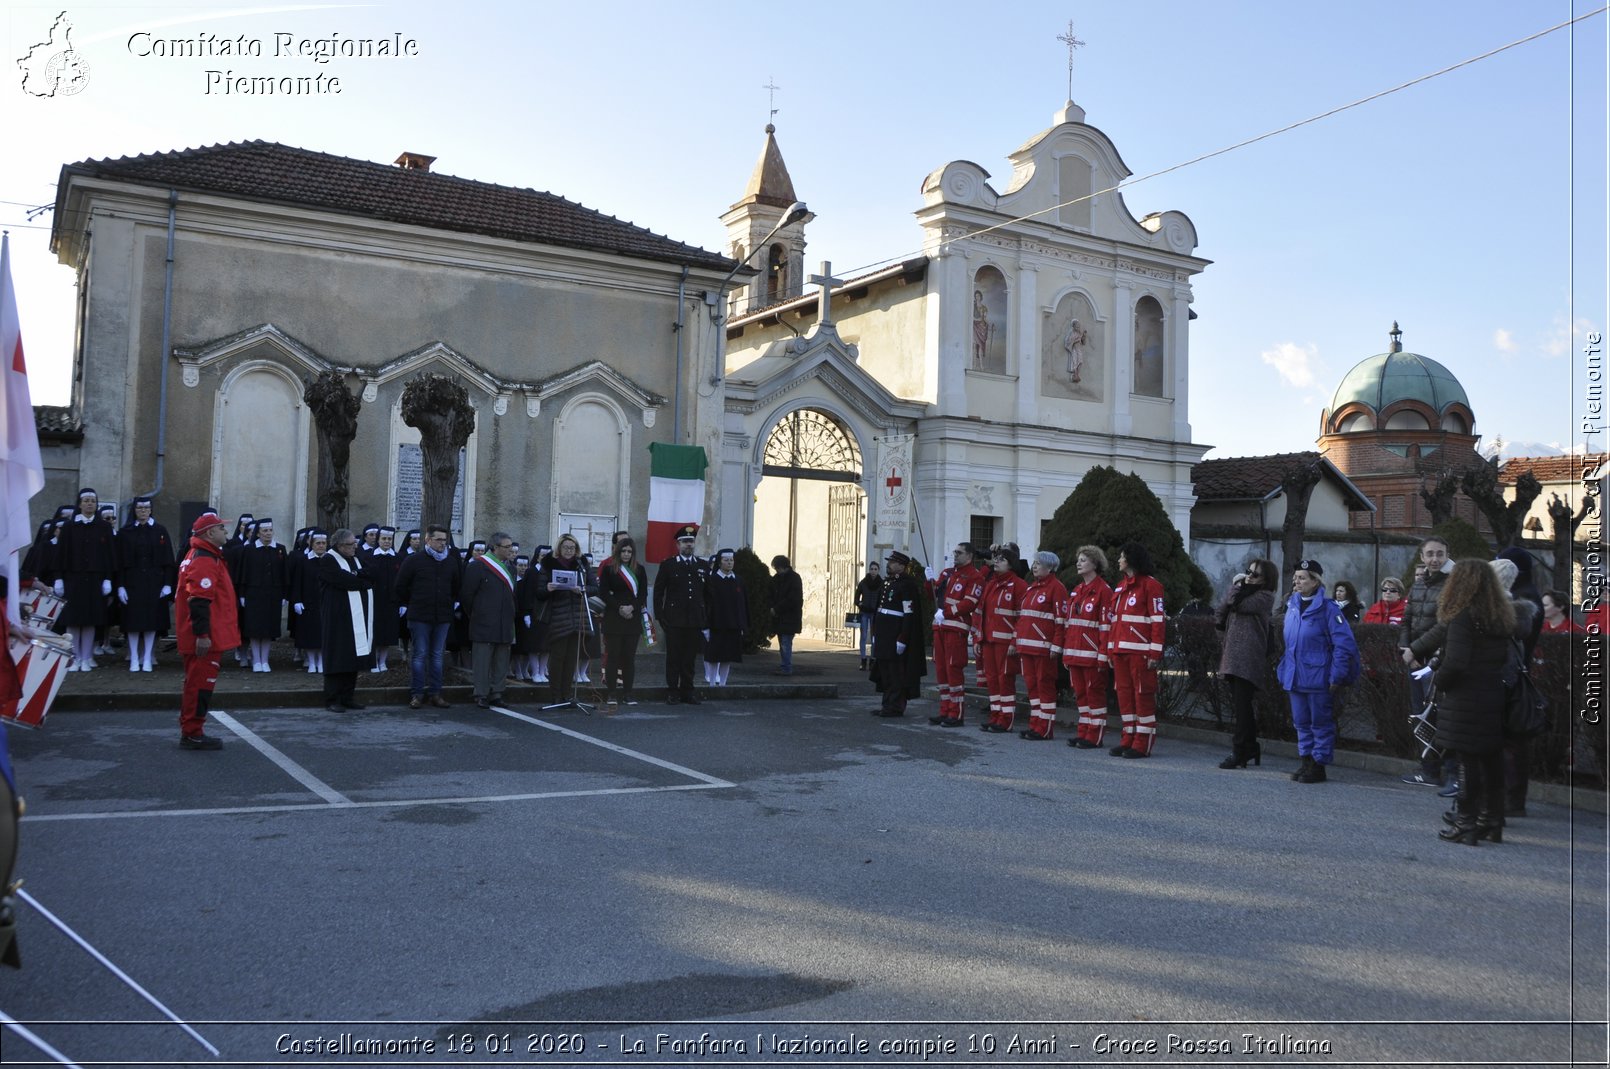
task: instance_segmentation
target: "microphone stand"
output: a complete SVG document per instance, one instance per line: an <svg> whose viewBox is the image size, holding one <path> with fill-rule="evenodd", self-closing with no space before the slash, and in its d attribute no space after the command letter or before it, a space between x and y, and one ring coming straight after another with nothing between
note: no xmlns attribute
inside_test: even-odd
<svg viewBox="0 0 1610 1069"><path fill-rule="evenodd" d="M576 658L571 667L572 677L581 661L585 637L595 631L586 586L585 564L579 556L576 572L583 613L584 628L578 628L575 635L576 648ZM541 706L543 713L561 710L578 710L590 716L596 706L581 701L575 696L577 685L573 677L570 683L573 696L568 700Z"/></svg>

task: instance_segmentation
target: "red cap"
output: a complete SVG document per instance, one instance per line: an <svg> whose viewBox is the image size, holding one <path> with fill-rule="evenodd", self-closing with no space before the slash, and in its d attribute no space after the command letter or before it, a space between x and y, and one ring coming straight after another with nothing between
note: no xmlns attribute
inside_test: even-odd
<svg viewBox="0 0 1610 1069"><path fill-rule="evenodd" d="M197 517L192 526L192 535L198 535L215 526L228 526L215 512L209 511Z"/></svg>

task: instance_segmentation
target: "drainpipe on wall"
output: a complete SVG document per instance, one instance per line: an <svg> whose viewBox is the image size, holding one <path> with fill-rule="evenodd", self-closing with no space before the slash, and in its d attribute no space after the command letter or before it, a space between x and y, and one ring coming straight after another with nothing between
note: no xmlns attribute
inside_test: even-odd
<svg viewBox="0 0 1610 1069"><path fill-rule="evenodd" d="M673 422L673 444L681 444L682 438L681 414L683 391L683 332L685 324L685 284L690 272L688 265L683 265L678 283L677 308L677 317L673 327L676 341Z"/></svg>
<svg viewBox="0 0 1610 1069"><path fill-rule="evenodd" d="M171 320L176 222L177 190L170 189L169 195L160 362L160 377L157 436L155 455L155 486L141 496L156 497L165 485L165 441L171 332Z"/></svg>

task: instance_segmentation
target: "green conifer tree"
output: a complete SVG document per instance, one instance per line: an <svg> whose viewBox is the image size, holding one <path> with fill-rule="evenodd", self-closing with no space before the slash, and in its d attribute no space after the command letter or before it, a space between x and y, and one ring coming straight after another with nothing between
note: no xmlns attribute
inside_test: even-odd
<svg viewBox="0 0 1610 1069"><path fill-rule="evenodd" d="M1165 588L1166 608L1172 615L1192 597L1211 598L1212 590L1207 576L1189 557L1180 534L1170 520L1160 500L1137 474L1123 474L1106 465L1090 469L1056 512L1046 528L1042 547L1056 553L1062 561L1061 580L1070 587L1078 582L1074 557L1079 546L1088 544L1100 547L1109 559L1108 581L1116 584L1118 554L1125 542L1136 541L1147 547L1153 559L1157 578ZM1035 550L1022 546L1026 557Z"/></svg>

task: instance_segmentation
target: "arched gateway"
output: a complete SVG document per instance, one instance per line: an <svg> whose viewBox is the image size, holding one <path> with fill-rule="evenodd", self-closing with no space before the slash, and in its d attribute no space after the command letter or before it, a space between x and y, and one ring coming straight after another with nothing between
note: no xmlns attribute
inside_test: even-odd
<svg viewBox="0 0 1610 1069"><path fill-rule="evenodd" d="M765 441L762 453L761 479L755 494L754 548L765 559L785 552L802 578L806 594L805 633L839 645L853 645L855 634L845 626L845 615L854 609L853 592L861 570L865 520L862 454L853 434L828 412L809 407L795 409L780 418Z"/></svg>

